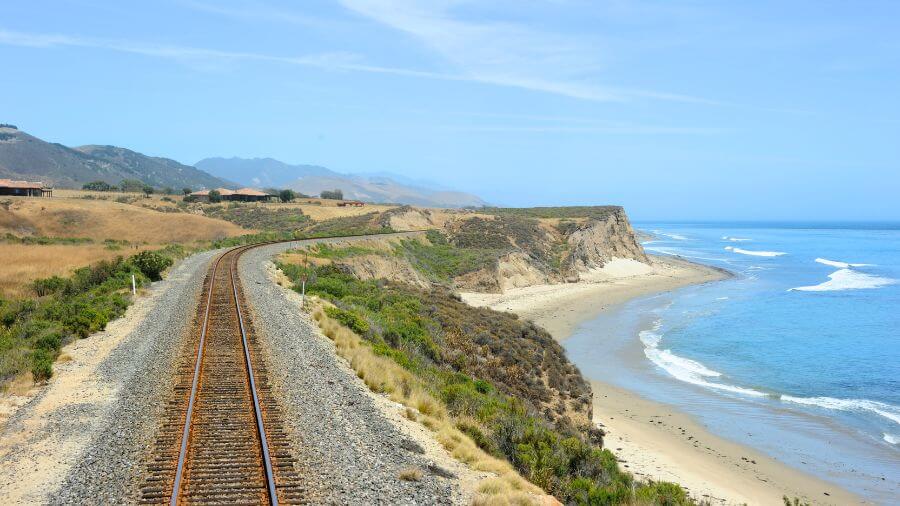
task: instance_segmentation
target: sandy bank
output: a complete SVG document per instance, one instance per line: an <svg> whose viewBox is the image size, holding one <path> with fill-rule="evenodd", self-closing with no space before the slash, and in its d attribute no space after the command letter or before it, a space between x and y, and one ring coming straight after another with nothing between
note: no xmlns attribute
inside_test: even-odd
<svg viewBox="0 0 900 506"><path fill-rule="evenodd" d="M592 380L594 396L594 421L606 431L605 445L619 457L622 466L639 478L677 482L689 490L693 497L717 504L781 504L783 495L798 497L815 504L861 504L863 500L835 486L787 466L746 446L715 436L688 416L667 405L650 401L628 391ZM652 256L652 266L625 260L617 260L588 275L579 283L535 286L510 290L503 294L461 294L467 303L514 312L543 326L561 341L569 337L581 323L592 319L604 311L633 298L727 278L730 274L713 268L670 257Z"/></svg>
<svg viewBox="0 0 900 506"><path fill-rule="evenodd" d="M643 295L668 291L685 286L725 279L730 275L720 270L670 257L651 256L652 266L630 260L618 259L610 262L603 268L582 275L582 281L575 283L540 285L511 289L502 294L462 293L463 301L475 306L486 306L503 311L508 311L533 320L543 326L559 341L567 339L583 321L590 320L609 307Z"/></svg>
<svg viewBox="0 0 900 506"><path fill-rule="evenodd" d="M839 488L779 462L753 449L713 435L690 417L667 405L646 400L626 390L592 380L594 396L594 421L606 430L605 445L622 461L621 465L637 477L676 482L687 488L695 498L709 500L716 504L781 504L782 496L797 497L814 504L833 504L838 505L861 504L863 500Z"/></svg>

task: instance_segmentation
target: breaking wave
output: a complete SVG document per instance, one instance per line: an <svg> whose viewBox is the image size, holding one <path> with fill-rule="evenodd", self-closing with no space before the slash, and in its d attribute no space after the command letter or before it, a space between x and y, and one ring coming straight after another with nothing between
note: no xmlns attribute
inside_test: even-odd
<svg viewBox="0 0 900 506"><path fill-rule="evenodd" d="M900 407L885 403L866 399L840 399L828 397L795 397L787 395L780 395L782 401L834 410L854 412L866 412L873 413L892 421L897 424L900 424Z"/></svg>
<svg viewBox="0 0 900 506"><path fill-rule="evenodd" d="M733 242L746 242L751 241L753 240L749 238L745 238L726 236L722 236L722 240L725 240Z"/></svg>
<svg viewBox="0 0 900 506"><path fill-rule="evenodd" d="M708 378L717 378L723 376L720 372L712 370L699 362L676 355L667 349L660 349L659 344L663 336L657 333L662 323L658 320L652 330L644 330L639 333L640 340L644 345L644 355L656 365L678 380L713 389L758 397L767 395L765 393L754 390L717 382L709 381Z"/></svg>
<svg viewBox="0 0 900 506"><path fill-rule="evenodd" d="M889 285L894 284L896 280L854 271L848 268L843 268L827 276L829 280L817 285L796 287L787 291L810 291L814 292L823 291L836 291L862 289L871 289L880 288Z"/></svg>
<svg viewBox="0 0 900 506"><path fill-rule="evenodd" d="M679 234L675 234L667 233L657 230L652 231L654 234L666 237L677 240L685 241L689 239L688 238L684 236Z"/></svg>
<svg viewBox="0 0 900 506"><path fill-rule="evenodd" d="M774 257L781 256L786 254L785 252L769 251L765 251L747 250L730 246L726 246L724 249L736 253L753 256L766 257Z"/></svg>
<svg viewBox="0 0 900 506"><path fill-rule="evenodd" d="M858 263L849 263L838 261L830 260L822 258L816 258L815 262L833 267L846 269L852 267L861 267L872 266L872 264Z"/></svg>

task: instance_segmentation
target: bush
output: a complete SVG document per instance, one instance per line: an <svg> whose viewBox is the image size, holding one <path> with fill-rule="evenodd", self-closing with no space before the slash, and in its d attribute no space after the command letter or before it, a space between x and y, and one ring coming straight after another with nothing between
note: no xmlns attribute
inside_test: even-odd
<svg viewBox="0 0 900 506"><path fill-rule="evenodd" d="M103 181L92 181L94 182L85 183L82 188L83 190L98 191L109 191L113 188L110 184Z"/></svg>
<svg viewBox="0 0 900 506"><path fill-rule="evenodd" d="M343 192L339 188L334 190L326 190L321 192L320 196L322 199L343 200Z"/></svg>
<svg viewBox="0 0 900 506"><path fill-rule="evenodd" d="M145 275L153 281L157 281L161 279L161 274L166 268L170 267L173 263L172 259L159 253L152 251L144 251L131 258L131 263L141 271Z"/></svg>
<svg viewBox="0 0 900 506"><path fill-rule="evenodd" d="M66 280L58 276L51 276L53 277L35 280L32 284L32 289L37 296L41 297L61 291L66 286Z"/></svg>
<svg viewBox="0 0 900 506"><path fill-rule="evenodd" d="M370 331L370 326L368 322L354 312L345 310L335 307L328 307L326 310L326 314L330 317L338 321L360 335L365 336Z"/></svg>
<svg viewBox="0 0 900 506"><path fill-rule="evenodd" d="M184 187L182 190L183 195L189 195L191 192L192 194L192 189L188 187Z"/></svg>
<svg viewBox="0 0 900 506"><path fill-rule="evenodd" d="M284 189L279 192L279 197L282 202L291 202L296 196L295 191L288 189Z"/></svg>
<svg viewBox="0 0 900 506"><path fill-rule="evenodd" d="M208 193L208 198L210 203L218 203L222 201L222 197L220 192L216 190L213 190Z"/></svg>
<svg viewBox="0 0 900 506"><path fill-rule="evenodd" d="M54 358L53 353L45 349L39 348L32 353L32 366L31 370L34 382L46 381L51 378L53 373L52 366Z"/></svg>

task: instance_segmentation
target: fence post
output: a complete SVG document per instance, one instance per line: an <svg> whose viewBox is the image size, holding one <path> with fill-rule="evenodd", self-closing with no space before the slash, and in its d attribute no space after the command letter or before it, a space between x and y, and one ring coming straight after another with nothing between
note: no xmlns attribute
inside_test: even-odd
<svg viewBox="0 0 900 506"><path fill-rule="evenodd" d="M135 295L136 295L136 283L134 274L133 273L131 277L132 279L132 294Z"/></svg>

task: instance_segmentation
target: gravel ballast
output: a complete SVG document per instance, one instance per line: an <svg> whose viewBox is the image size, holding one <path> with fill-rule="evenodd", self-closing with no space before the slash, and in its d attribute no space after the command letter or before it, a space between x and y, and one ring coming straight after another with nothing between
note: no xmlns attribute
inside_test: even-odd
<svg viewBox="0 0 900 506"><path fill-rule="evenodd" d="M463 501L457 481L451 477L442 477L440 472L428 472L434 463L422 456L404 435L382 415L365 386L342 359L338 357L333 344L288 296L288 291L270 280L266 267L276 254L296 246L291 243L267 246L248 251L240 260L240 273L245 297L252 309L255 330L268 354L266 358L269 375L294 442L295 458L304 463L302 471L308 475L310 488L327 503L342 504L457 504ZM403 481L399 475L411 468L423 470L420 481Z"/></svg>
<svg viewBox="0 0 900 506"><path fill-rule="evenodd" d="M143 459L151 445L166 399L171 393L175 362L189 333L205 275L212 259L219 251L213 251L195 255L187 259L167 279L168 287L148 315L110 356L98 371L101 377L112 384L118 383L121 390L113 409L106 416L103 425L105 432L97 434L67 477L64 486L50 498L50 504L63 504L134 503L139 497L139 485L144 472Z"/></svg>

